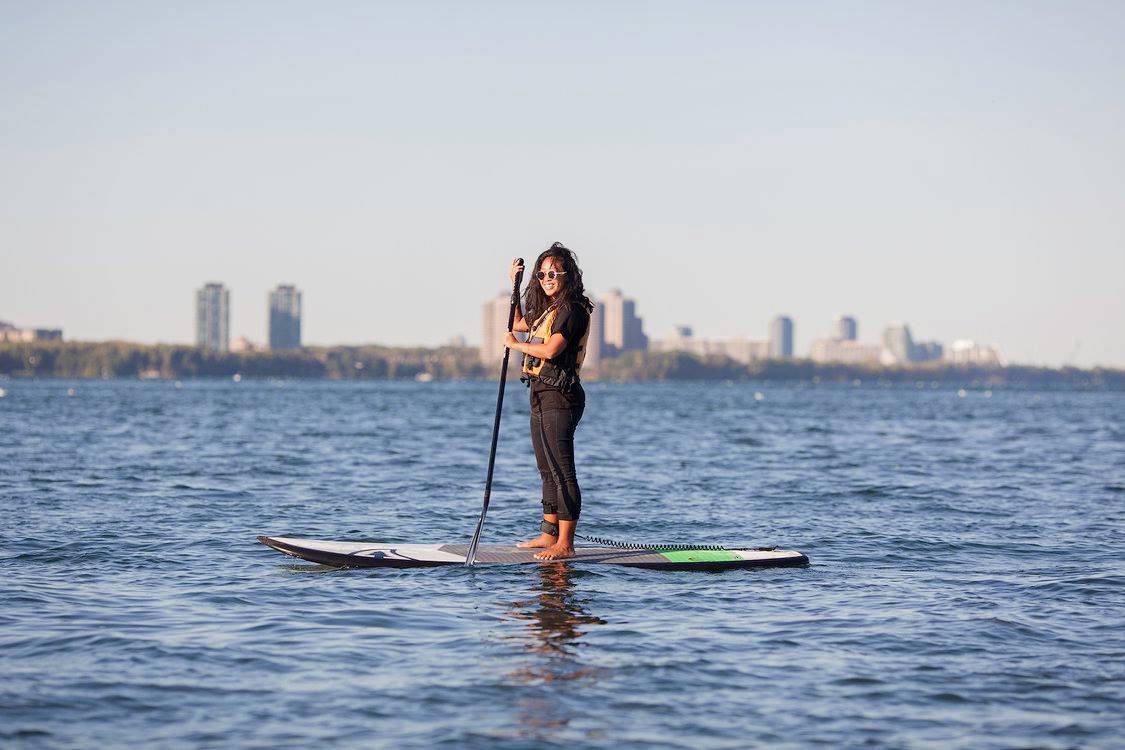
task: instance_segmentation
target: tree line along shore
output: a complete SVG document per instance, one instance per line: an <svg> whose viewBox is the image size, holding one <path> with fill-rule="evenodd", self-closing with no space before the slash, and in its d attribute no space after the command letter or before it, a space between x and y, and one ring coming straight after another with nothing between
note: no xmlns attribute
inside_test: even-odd
<svg viewBox="0 0 1125 750"><path fill-rule="evenodd" d="M37 342L0 344L0 376L76 378L155 378L174 379L240 376L250 378L405 379L467 380L496 378L500 357L494 365L484 366L475 347L392 347L371 345L315 347L280 351L218 352L187 345L148 345L123 342ZM584 372L584 379L620 382L678 380L719 381L755 380L821 382L937 382L989 386L1053 386L1125 390L1125 370L1105 368L982 367L936 363L889 367L815 362L800 359L766 360L746 365L721 356L699 357L683 352L630 352L620 357L602 361L596 372ZM518 370L518 359L512 358L511 371Z"/></svg>

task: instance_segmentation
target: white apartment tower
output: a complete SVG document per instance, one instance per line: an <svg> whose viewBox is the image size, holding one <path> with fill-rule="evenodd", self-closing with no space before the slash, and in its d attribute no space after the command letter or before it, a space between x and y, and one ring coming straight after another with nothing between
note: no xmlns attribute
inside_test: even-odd
<svg viewBox="0 0 1125 750"><path fill-rule="evenodd" d="M222 283L212 282L197 290L196 295L196 344L202 348L222 352L229 352L229 322L230 318L229 291Z"/></svg>

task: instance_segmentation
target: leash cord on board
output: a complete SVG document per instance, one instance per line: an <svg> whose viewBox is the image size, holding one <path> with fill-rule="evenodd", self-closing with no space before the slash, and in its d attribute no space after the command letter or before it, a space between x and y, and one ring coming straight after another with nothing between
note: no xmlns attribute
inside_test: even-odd
<svg viewBox="0 0 1125 750"><path fill-rule="evenodd" d="M626 549L657 551L724 551L728 549L724 546L718 545L674 544L638 544L622 542L605 538L583 535L575 533L575 537L598 545Z"/></svg>

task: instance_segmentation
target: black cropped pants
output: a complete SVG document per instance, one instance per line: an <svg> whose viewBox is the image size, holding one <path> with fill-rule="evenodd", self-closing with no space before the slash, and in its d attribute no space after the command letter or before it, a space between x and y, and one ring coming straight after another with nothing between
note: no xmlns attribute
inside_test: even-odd
<svg viewBox="0 0 1125 750"><path fill-rule="evenodd" d="M585 393L577 382L568 394L564 394L555 389L533 382L531 392L530 426L532 442L542 482L542 501L545 514L557 514L560 520L577 521L581 510L581 492L577 481L574 457L574 434L585 408Z"/></svg>

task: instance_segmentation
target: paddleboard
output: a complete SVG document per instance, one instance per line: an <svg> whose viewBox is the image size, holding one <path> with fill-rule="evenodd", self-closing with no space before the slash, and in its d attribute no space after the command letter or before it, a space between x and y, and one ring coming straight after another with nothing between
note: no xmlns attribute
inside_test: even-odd
<svg viewBox="0 0 1125 750"><path fill-rule="evenodd" d="M396 568L464 565L469 544L391 544L368 542L331 541L284 537L259 536L258 541L282 553L308 561L341 568L391 567ZM767 548L736 548L716 550L675 550L631 549L591 546L575 546L575 558L566 559L566 563L603 564L664 570L714 570L800 566L806 565L810 562L805 555L796 551ZM519 549L512 545L479 545L475 565L544 564L533 557L539 549Z"/></svg>

